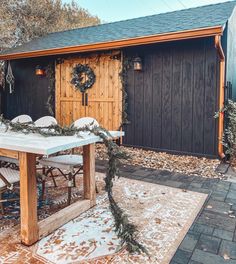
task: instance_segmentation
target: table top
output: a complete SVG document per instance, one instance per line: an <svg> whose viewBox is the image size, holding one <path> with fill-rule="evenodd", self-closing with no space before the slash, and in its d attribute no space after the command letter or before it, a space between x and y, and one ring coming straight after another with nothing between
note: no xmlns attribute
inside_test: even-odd
<svg viewBox="0 0 236 264"><path fill-rule="evenodd" d="M12 132L10 131L4 132L0 131L0 148L5 149L18 151L31 153L43 155L50 155L60 151L82 146L102 141L101 140L100 137L90 134L84 133L82 132L80 137L78 136L54 136L46 137L36 134L27 134ZM109 131L113 138L124 136L124 132L120 131Z"/></svg>

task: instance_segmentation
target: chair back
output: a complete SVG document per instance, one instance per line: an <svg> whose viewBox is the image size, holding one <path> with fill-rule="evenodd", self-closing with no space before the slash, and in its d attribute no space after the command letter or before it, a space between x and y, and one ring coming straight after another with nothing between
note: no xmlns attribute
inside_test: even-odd
<svg viewBox="0 0 236 264"><path fill-rule="evenodd" d="M90 126L88 127L93 128L95 127L100 125L99 124L96 119L95 119L91 117L84 117L79 119L75 121L74 121L73 125L78 128L82 128L86 126Z"/></svg>
<svg viewBox="0 0 236 264"><path fill-rule="evenodd" d="M32 122L32 118L28 115L20 115L16 117L11 120L11 122L15 123L19 122L17 123L27 123Z"/></svg>
<svg viewBox="0 0 236 264"><path fill-rule="evenodd" d="M35 121L34 123L36 127L48 127L52 125L56 125L57 124L57 120L54 117L50 116L44 116L40 118Z"/></svg>

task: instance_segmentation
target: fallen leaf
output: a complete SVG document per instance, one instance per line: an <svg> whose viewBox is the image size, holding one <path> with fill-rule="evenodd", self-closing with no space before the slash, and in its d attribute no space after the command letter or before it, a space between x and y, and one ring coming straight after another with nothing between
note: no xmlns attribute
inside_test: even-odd
<svg viewBox="0 0 236 264"><path fill-rule="evenodd" d="M53 242L56 244L60 244L63 240L57 239Z"/></svg>
<svg viewBox="0 0 236 264"><path fill-rule="evenodd" d="M230 213L229 217L231 218L235 218L235 215L231 215Z"/></svg>
<svg viewBox="0 0 236 264"><path fill-rule="evenodd" d="M113 247L109 247L108 250L110 251L114 251L116 249Z"/></svg>
<svg viewBox="0 0 236 264"><path fill-rule="evenodd" d="M226 260L230 260L230 257L225 253L223 256L224 259Z"/></svg>
<svg viewBox="0 0 236 264"><path fill-rule="evenodd" d="M109 233L112 229L112 228L108 228L101 231L104 233L106 233L104 232Z"/></svg>

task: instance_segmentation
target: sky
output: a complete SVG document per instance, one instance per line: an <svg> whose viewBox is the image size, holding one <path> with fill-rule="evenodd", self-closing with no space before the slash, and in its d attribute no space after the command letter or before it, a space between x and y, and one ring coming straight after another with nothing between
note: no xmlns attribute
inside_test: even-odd
<svg viewBox="0 0 236 264"><path fill-rule="evenodd" d="M110 22L123 20L138 17L151 15L159 13L168 12L188 8L204 5L213 4L215 3L226 2L226 0L75 0L80 6L88 10L91 14L96 15L104 22ZM61 0L65 3L71 2L69 0Z"/></svg>

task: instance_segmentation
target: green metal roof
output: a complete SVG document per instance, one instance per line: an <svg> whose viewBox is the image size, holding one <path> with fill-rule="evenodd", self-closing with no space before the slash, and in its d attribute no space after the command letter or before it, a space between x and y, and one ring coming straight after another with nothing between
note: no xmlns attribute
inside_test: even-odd
<svg viewBox="0 0 236 264"><path fill-rule="evenodd" d="M167 33L204 28L218 26L224 26L231 15L236 4L236 1L231 1L229 2L204 6L177 11L149 16L132 19L116 22L104 24L60 32L52 33L43 37L37 38L27 43L12 49L1 52L1 55L36 51L40 50L60 48L104 42L134 38Z"/></svg>

